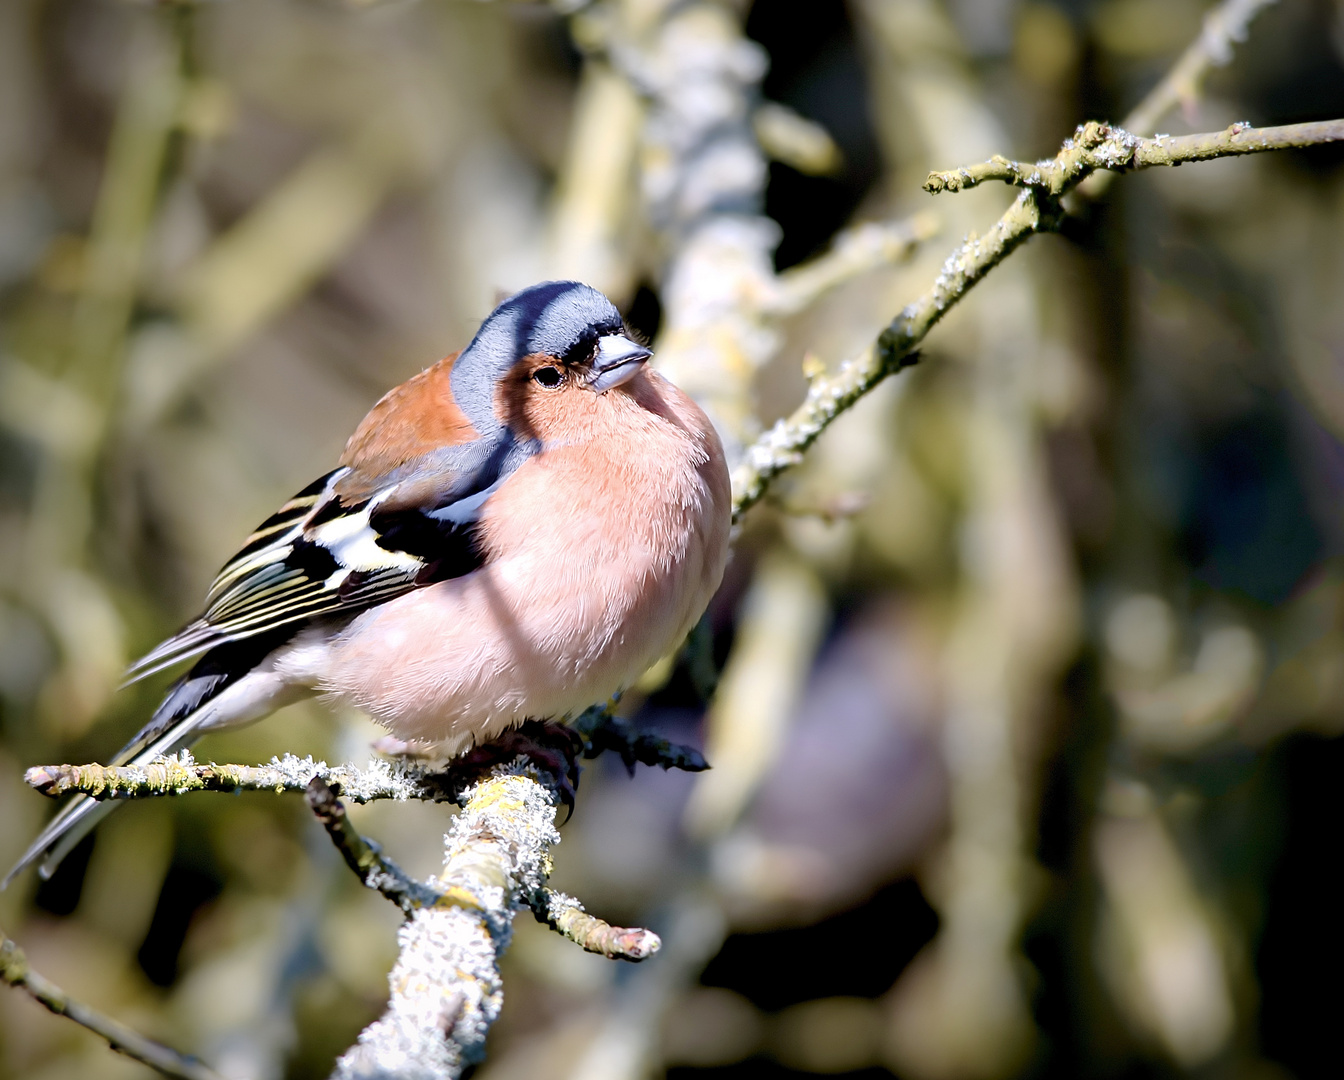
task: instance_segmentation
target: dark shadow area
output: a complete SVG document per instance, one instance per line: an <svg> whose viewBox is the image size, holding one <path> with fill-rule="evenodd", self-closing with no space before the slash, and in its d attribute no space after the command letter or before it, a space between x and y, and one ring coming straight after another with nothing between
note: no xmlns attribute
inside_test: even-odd
<svg viewBox="0 0 1344 1080"><path fill-rule="evenodd" d="M807 927L731 936L701 975L701 985L727 988L742 994L763 1010L774 1011L815 998L834 996L877 997L887 992L914 956L935 935L939 920L915 881L908 879L886 886L864 905Z"/></svg>
<svg viewBox="0 0 1344 1080"><path fill-rule="evenodd" d="M853 25L843 0L820 0L814 4L790 0L783 3L754 3L746 25L746 35L760 43L770 53L770 68L762 88L765 97L788 106L825 127L843 154L843 163L835 176L807 176L782 163L771 163L765 212L782 226L783 238L774 256L778 270L799 263L825 247L833 233L848 221L878 177L880 165L876 140L867 103L868 92Z"/></svg>
<svg viewBox="0 0 1344 1080"><path fill-rule="evenodd" d="M1255 961L1262 994L1259 1031L1264 1054L1288 1067L1299 1080L1324 1080L1340 1076L1341 1056L1338 1029L1341 1001L1339 972L1344 969L1344 926L1339 917L1344 908L1344 879L1337 856L1344 844L1344 740L1303 736L1292 739L1279 753L1282 796L1286 804L1285 840L1268 892L1265 923Z"/></svg>
<svg viewBox="0 0 1344 1080"><path fill-rule="evenodd" d="M165 878L150 926L138 953L138 960L147 977L158 986L169 987L176 981L179 971L179 957L191 923L198 910L216 898L222 890L222 881L214 874L197 867L175 861Z"/></svg>

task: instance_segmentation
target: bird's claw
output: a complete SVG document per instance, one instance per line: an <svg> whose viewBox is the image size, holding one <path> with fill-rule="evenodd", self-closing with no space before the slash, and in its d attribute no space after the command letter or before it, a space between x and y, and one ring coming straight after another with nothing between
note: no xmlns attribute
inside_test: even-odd
<svg viewBox="0 0 1344 1080"><path fill-rule="evenodd" d="M565 823L573 814L580 772L578 760L584 749L584 741L578 733L563 725L542 721L528 721L490 742L473 747L454 762L455 771L459 768L474 775L514 760L521 755L547 775L560 802L567 810Z"/></svg>

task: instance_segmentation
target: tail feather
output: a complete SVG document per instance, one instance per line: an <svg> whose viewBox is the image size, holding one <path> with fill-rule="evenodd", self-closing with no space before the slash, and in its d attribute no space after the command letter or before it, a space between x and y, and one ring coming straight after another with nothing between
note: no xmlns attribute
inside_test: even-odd
<svg viewBox="0 0 1344 1080"><path fill-rule="evenodd" d="M33 862L40 860L38 874L42 881L49 880L60 864L74 849L118 804L108 801L98 801L86 795L78 795L59 812L0 883L0 891L8 886L11 879Z"/></svg>
<svg viewBox="0 0 1344 1080"><path fill-rule="evenodd" d="M270 637L226 644L213 649L173 685L147 725L108 762L112 765L140 765L192 745L207 730L248 723L273 711L288 688L263 661L283 641ZM0 882L0 892L25 868L39 862L39 876L48 880L62 860L104 817L123 803L116 800L98 800L81 793L64 805Z"/></svg>

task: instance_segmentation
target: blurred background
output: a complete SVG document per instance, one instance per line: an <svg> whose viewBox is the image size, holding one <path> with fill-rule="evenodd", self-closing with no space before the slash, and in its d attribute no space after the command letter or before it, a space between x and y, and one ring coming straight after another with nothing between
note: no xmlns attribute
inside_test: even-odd
<svg viewBox="0 0 1344 1080"><path fill-rule="evenodd" d="M588 764L553 880L611 922L658 928L665 950L639 968L592 957L524 918L505 961L506 1007L477 1080L783 1080L817 1075L912 1080L1179 1076L1268 1080L1340 1076L1344 784L1344 153L1320 148L1124 177L1058 235L1036 239L991 275L929 338L922 362L848 413L747 518L709 624L722 681L707 708L700 671L662 663L622 703L642 725L705 747L714 769L698 777ZM5 0L0 28L0 864L14 860L52 809L20 780L27 765L104 759L144 721L168 677L116 692L123 666L194 614L214 571L259 520L325 470L380 393L465 342L501 294L546 277L578 277L608 291L738 450L802 399L806 371L839 365L930 283L953 243L991 224L1013 195L999 186L933 200L919 189L926 172L1002 154L1048 156L1082 119L1122 119L1200 30L1200 0L625 0L498 2ZM43 886L30 873L0 896L0 922L42 972L78 997L241 1078L319 1077L384 1003L399 913L355 881L298 799L254 794L133 803L114 816ZM1279 0L1199 96L1158 126L1173 133L1344 116L1344 8L1335 0ZM80 1028L0 992L0 1075L41 1080L148 1075ZM284 751L365 762L376 727L314 703L199 746L201 757L251 763ZM417 875L437 869L447 808L385 804L353 810L356 824Z"/></svg>

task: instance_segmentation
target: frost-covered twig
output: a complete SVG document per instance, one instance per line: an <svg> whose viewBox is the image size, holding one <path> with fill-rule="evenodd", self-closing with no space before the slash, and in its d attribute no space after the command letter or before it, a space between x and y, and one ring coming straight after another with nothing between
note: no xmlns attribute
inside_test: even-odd
<svg viewBox="0 0 1344 1080"><path fill-rule="evenodd" d="M65 1016L103 1038L111 1048L167 1076L187 1080L222 1080L220 1075L199 1061L152 1040L75 999L30 967L26 955L16 943L0 932L0 981L23 990L37 1002L55 1014Z"/></svg>

